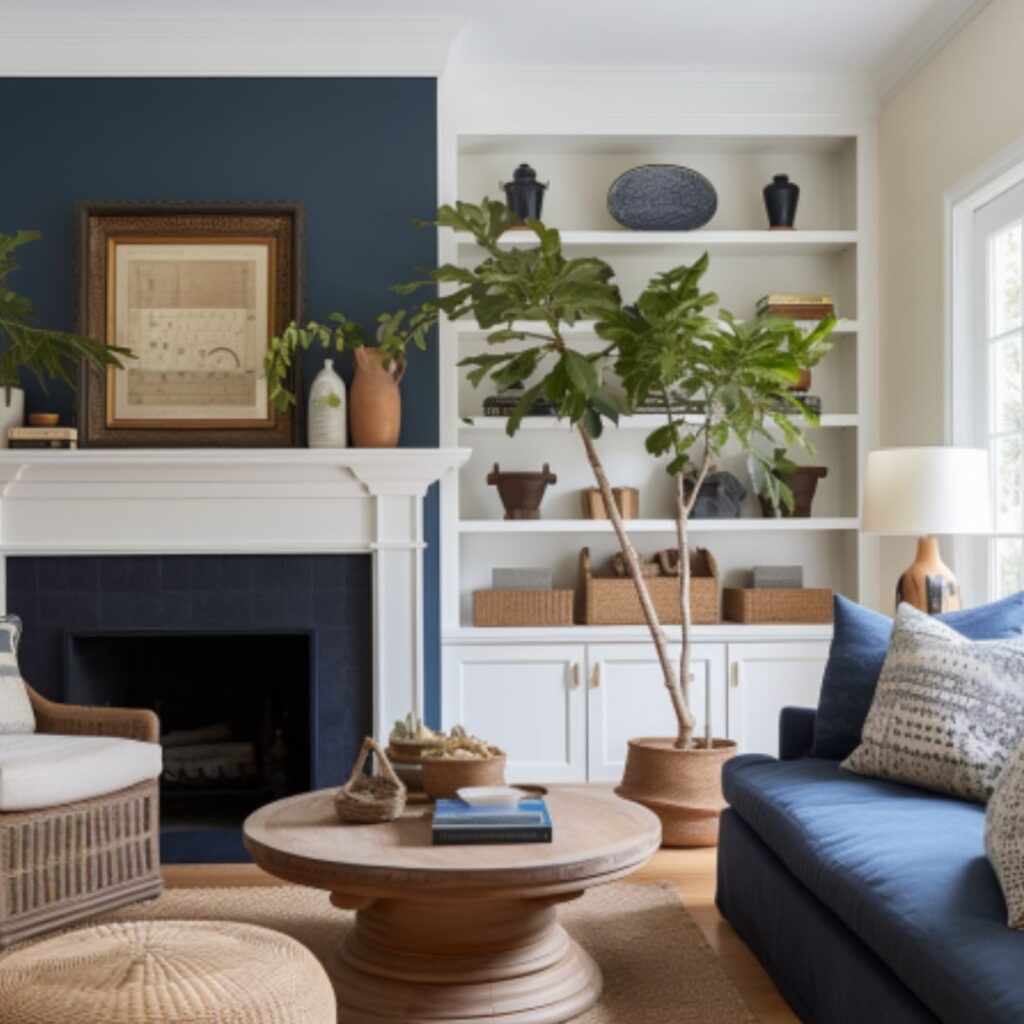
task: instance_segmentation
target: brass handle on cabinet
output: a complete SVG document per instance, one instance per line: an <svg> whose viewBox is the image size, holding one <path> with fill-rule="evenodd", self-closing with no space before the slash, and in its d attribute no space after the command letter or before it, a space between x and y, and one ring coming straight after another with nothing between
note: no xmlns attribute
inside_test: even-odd
<svg viewBox="0 0 1024 1024"><path fill-rule="evenodd" d="M599 661L594 664L591 675L590 682L590 689L596 689L600 686L601 678L601 662Z"/></svg>
<svg viewBox="0 0 1024 1024"><path fill-rule="evenodd" d="M571 675L570 688L574 690L578 689L580 682L580 667L578 662L573 662L571 668Z"/></svg>
<svg viewBox="0 0 1024 1024"><path fill-rule="evenodd" d="M731 670L731 680L730 680L732 688L739 688L741 684L741 662L737 661L732 663Z"/></svg>

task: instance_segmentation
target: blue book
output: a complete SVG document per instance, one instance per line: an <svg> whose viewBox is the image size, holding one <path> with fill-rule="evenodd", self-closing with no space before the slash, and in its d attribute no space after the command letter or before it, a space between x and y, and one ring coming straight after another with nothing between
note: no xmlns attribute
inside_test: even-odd
<svg viewBox="0 0 1024 1024"><path fill-rule="evenodd" d="M473 807L457 799L439 799L435 806L432 828L432 841L434 845L525 843L548 843L552 841L552 826L549 812L543 799L525 798L516 806Z"/></svg>

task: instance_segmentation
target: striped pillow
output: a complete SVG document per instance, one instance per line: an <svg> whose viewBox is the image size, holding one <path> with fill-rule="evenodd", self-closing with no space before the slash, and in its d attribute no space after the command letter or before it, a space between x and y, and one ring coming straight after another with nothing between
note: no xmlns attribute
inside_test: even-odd
<svg viewBox="0 0 1024 1024"><path fill-rule="evenodd" d="M861 743L841 766L859 774L905 783L983 803L987 801L1005 764L1024 739L1024 642L1005 640L969 641L954 629L904 603L897 610L890 647L884 662L878 686L862 732Z"/></svg>
<svg viewBox="0 0 1024 1024"><path fill-rule="evenodd" d="M16 616L0 616L0 735L34 733L36 722L25 684L20 672L17 656L17 647L21 632L21 620Z"/></svg>

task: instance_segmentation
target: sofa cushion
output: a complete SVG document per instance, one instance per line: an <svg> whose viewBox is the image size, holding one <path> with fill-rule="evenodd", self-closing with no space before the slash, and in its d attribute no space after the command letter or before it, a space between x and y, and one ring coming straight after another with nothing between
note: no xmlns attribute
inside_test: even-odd
<svg viewBox="0 0 1024 1024"><path fill-rule="evenodd" d="M17 654L17 647L21 632L21 621L16 615L0 616L0 735L31 733L35 731L35 716L19 666Z"/></svg>
<svg viewBox="0 0 1024 1024"><path fill-rule="evenodd" d="M159 778L162 766L161 747L157 744L124 739L87 736L69 736L38 733L31 735L0 736L0 812L39 809L106 795L142 782Z"/></svg>
<svg viewBox="0 0 1024 1024"><path fill-rule="evenodd" d="M745 755L728 762L724 770L725 797L735 810L772 850L794 876L885 962L904 984L946 1024L999 1024L1024 1021L1024 934L1007 928L1004 901L984 848L984 810L980 805L881 780L864 778L841 770L836 762L807 757L782 763L760 755Z"/></svg>
<svg viewBox="0 0 1024 1024"><path fill-rule="evenodd" d="M1024 743L1015 752L1000 776L986 810L985 842L987 854L1002 888L1007 907L1007 919L1009 927L1024 930Z"/></svg>
<svg viewBox="0 0 1024 1024"><path fill-rule="evenodd" d="M811 752L813 756L840 760L848 756L860 742L862 729L872 702L891 637L892 619L837 595L834 600L833 638L824 674ZM971 640L1024 638L1024 591L987 605L944 614L935 617Z"/></svg>
<svg viewBox="0 0 1024 1024"><path fill-rule="evenodd" d="M897 610L892 639L859 747L842 764L842 768L862 774L903 782L986 803L1003 768L1024 738L1024 642L1017 640L969 641L955 630L905 603Z"/></svg>

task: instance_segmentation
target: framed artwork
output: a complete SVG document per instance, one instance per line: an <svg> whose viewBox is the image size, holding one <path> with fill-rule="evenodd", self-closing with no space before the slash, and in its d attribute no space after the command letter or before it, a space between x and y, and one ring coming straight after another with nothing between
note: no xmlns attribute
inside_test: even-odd
<svg viewBox="0 0 1024 1024"><path fill-rule="evenodd" d="M301 206L288 203L200 204L136 204L82 203L77 208L78 293L76 330L93 338L130 349L134 356L120 369L99 370L83 365L78 395L79 443L93 447L286 446L296 443L295 410L282 414L270 404L262 364L271 338L301 316L303 226Z"/></svg>

